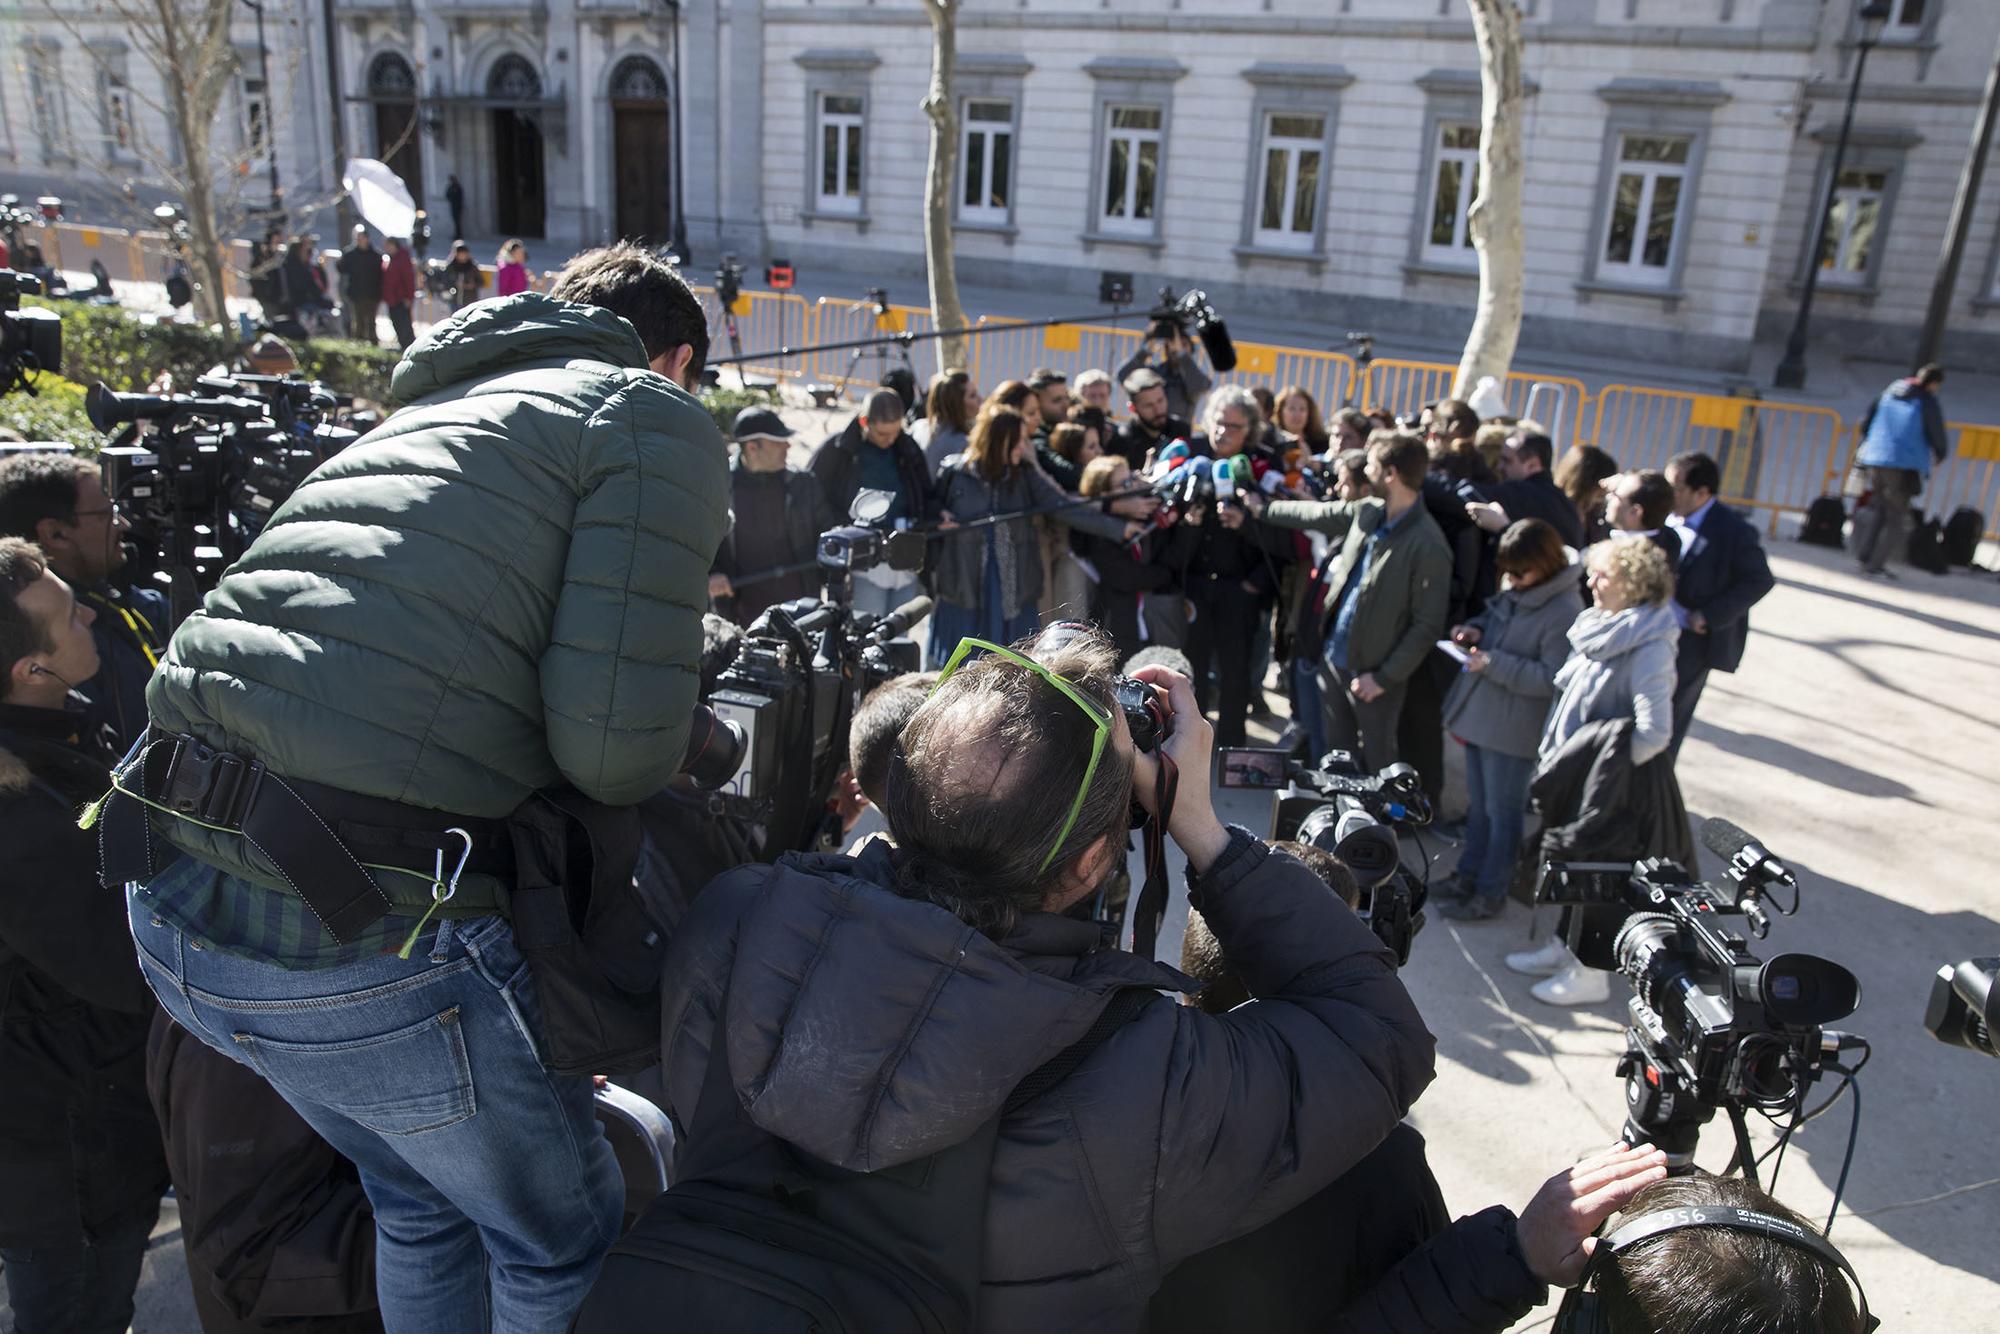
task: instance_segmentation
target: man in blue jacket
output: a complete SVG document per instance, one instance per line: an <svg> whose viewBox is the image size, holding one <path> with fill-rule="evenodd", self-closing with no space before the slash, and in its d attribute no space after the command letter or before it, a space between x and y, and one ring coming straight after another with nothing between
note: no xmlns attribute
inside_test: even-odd
<svg viewBox="0 0 2000 1334"><path fill-rule="evenodd" d="M1676 757L1710 670L1734 673L1742 659L1747 641L1749 609L1776 584L1753 524L1717 499L1721 473L1715 460L1704 454L1687 452L1670 460L1664 472L1673 492L1673 514L1669 520L1679 536L1681 549L1672 606L1680 627L1673 701L1673 732L1668 756Z"/></svg>
<svg viewBox="0 0 2000 1334"><path fill-rule="evenodd" d="M1912 505L1935 462L1942 462L1948 451L1948 436L1936 392L1945 377L1941 367L1927 363L1909 377L1892 382L1871 407L1862 422L1863 440L1855 462L1867 470L1873 497L1870 504L1879 510L1880 518L1855 552L1865 574L1893 578L1886 566L1891 553L1906 552Z"/></svg>

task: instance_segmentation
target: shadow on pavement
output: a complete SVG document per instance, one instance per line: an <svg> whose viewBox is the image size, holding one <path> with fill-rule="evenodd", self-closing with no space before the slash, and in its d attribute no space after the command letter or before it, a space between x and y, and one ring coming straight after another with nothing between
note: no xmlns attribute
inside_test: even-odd
<svg viewBox="0 0 2000 1334"><path fill-rule="evenodd" d="M1696 718L1689 734L1730 753L1779 769L1790 778L1815 782L1860 796L1887 799L1903 799L1922 806L1931 806L1909 786L1889 776L1853 766L1776 738L1732 731Z"/></svg>

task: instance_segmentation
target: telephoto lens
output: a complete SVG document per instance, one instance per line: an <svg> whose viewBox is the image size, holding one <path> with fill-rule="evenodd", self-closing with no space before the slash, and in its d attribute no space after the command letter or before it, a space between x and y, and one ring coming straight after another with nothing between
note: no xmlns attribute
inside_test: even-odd
<svg viewBox="0 0 2000 1334"><path fill-rule="evenodd" d="M747 735L738 723L719 718L707 703L698 703L693 707L688 748L680 769L698 789L714 791L729 783L742 765L747 745Z"/></svg>

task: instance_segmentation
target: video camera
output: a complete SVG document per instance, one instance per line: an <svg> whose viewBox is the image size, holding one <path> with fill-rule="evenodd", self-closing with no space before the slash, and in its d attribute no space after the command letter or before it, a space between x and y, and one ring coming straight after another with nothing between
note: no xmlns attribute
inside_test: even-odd
<svg viewBox="0 0 2000 1334"><path fill-rule="evenodd" d="M1703 828L1703 843L1730 859L1725 885L1698 881L1679 863L1655 857L1635 864L1546 862L1536 901L1573 906L1569 938L1582 964L1619 971L1634 988L1628 1007L1627 1048L1617 1067L1626 1082L1628 1144L1654 1143L1667 1152L1671 1171L1689 1167L1700 1128L1721 1107L1729 1112L1742 1152L1748 1143L1742 1113L1798 1111L1807 1089L1827 1070L1850 1075L1834 1058L1865 1041L1821 1028L1852 1013L1860 1001L1859 982L1844 966L1810 954L1785 953L1763 962L1749 952L1744 936L1723 926L1724 917L1740 914L1760 940L1768 931L1765 892L1781 884L1795 891L1786 916L1797 910L1796 879L1748 835L1726 820L1710 819ZM1610 929L1592 907L1615 908Z"/></svg>
<svg viewBox="0 0 2000 1334"><path fill-rule="evenodd" d="M891 531L863 522L822 533L817 556L826 583L822 597L801 599L769 607L745 632L734 660L703 701L720 721L736 725L742 740L689 771L697 785L720 790L726 809L762 829L762 859L819 846L828 824L827 800L847 756L847 730L860 700L877 684L920 668L919 645L902 636L932 609L929 598L917 597L884 617L852 609L852 576L880 566L910 571L921 567L926 543L920 533ZM853 511L864 518L876 512L873 494L864 492Z"/></svg>
<svg viewBox="0 0 2000 1334"><path fill-rule="evenodd" d="M1402 965L1408 961L1413 941L1424 925L1428 888L1403 865L1397 827L1419 829L1431 823L1432 811L1415 768L1400 762L1371 775L1364 772L1351 752L1329 750L1315 769L1293 759L1288 751L1258 748L1220 749L1220 786L1227 788L1258 788L1274 790L1271 839L1311 844L1331 854L1352 872L1362 895L1357 910Z"/></svg>
<svg viewBox="0 0 2000 1334"><path fill-rule="evenodd" d="M41 280L31 274L0 268L0 395L23 389L33 392L33 374L44 371L54 374L60 371L62 338L60 317L53 311L38 307L20 308L21 294L40 295L46 290Z"/></svg>
<svg viewBox="0 0 2000 1334"><path fill-rule="evenodd" d="M745 270L734 254L724 254L715 275L717 298L721 306L726 309L733 306L741 296L741 285Z"/></svg>
<svg viewBox="0 0 2000 1334"><path fill-rule="evenodd" d="M2000 1047L1996 1047L1996 1032L2000 1032L2000 985L1996 985L1996 974L2000 974L2000 957L1984 957L1941 966L1934 978L1925 1018L1925 1026L1939 1041L2000 1058Z"/></svg>
<svg viewBox="0 0 2000 1334"><path fill-rule="evenodd" d="M1201 342L1216 372L1226 374L1236 369L1237 354L1225 323L1203 290L1195 289L1177 298L1171 286L1161 288L1159 308L1155 313L1156 322L1172 325L1185 337Z"/></svg>
<svg viewBox="0 0 2000 1334"><path fill-rule="evenodd" d="M113 438L104 451L107 490L133 520L137 575L167 573L177 602L190 602L196 592L210 589L311 471L359 437L339 416L351 403L320 384L289 376L217 375L196 380L200 395L119 393L100 382L86 393L86 411L93 426Z"/></svg>

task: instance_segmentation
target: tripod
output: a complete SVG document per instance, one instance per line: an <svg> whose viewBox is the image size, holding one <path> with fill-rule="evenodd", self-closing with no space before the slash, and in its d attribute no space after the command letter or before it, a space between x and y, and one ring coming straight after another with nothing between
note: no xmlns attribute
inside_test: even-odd
<svg viewBox="0 0 2000 1334"><path fill-rule="evenodd" d="M854 348L845 373L840 380L839 391L843 396L850 387L862 360L872 350L868 345ZM914 384L921 388L923 381L917 374L909 354L908 341L894 338L893 343L904 369ZM881 373L876 383L884 383L891 370L890 342L877 342L872 349ZM868 289L865 295L874 302L878 322L889 315L890 307L885 289ZM906 415L914 415L920 404L913 402L906 405Z"/></svg>

